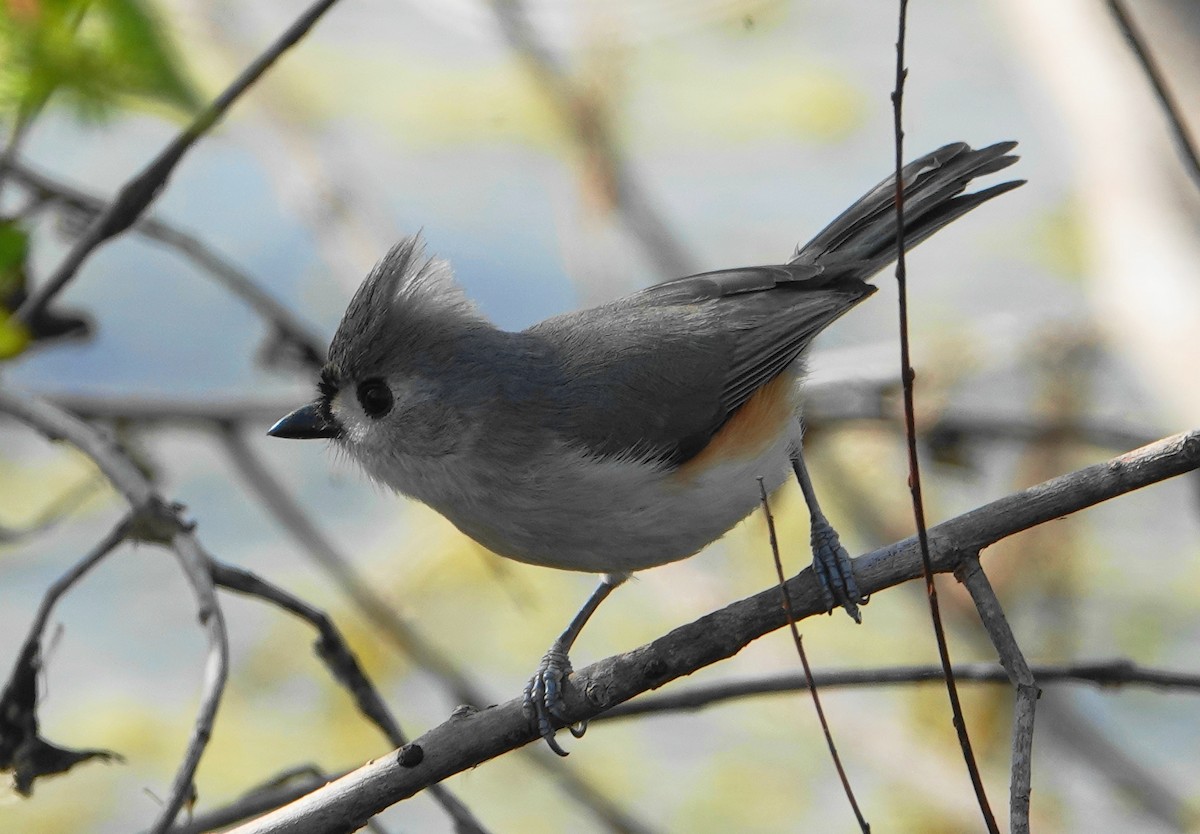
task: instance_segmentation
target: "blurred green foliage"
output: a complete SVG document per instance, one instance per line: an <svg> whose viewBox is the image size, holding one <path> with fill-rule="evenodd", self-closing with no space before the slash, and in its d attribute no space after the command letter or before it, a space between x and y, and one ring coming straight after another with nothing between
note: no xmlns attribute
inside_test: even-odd
<svg viewBox="0 0 1200 834"><path fill-rule="evenodd" d="M130 99L144 98L188 111L196 109L200 100L165 32L147 3L136 0L10 0L0 5L0 108L25 120L42 109L51 96L57 95L81 118L92 120L105 118L118 105Z"/></svg>
<svg viewBox="0 0 1200 834"><path fill-rule="evenodd" d="M122 105L155 104L191 113L202 103L163 27L144 0L8 0L0 5L0 118L10 126L6 159L53 96L82 121L103 121ZM16 320L12 314L25 299L25 265L29 251L29 239L23 218L7 218L0 222L0 361L18 356L37 338L81 332L81 320L46 312L29 326Z"/></svg>

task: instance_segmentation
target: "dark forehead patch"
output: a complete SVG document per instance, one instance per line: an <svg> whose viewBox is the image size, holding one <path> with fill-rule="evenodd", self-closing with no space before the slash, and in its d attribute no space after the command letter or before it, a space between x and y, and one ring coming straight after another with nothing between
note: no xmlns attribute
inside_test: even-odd
<svg viewBox="0 0 1200 834"><path fill-rule="evenodd" d="M332 401L339 391L341 386L341 375L337 366L330 361L322 367L317 384L318 392L318 398L317 405L327 425L339 425L332 412Z"/></svg>
<svg viewBox="0 0 1200 834"><path fill-rule="evenodd" d="M328 401L334 397L340 388L340 375L336 366L331 363L327 363L321 370L317 386L322 399Z"/></svg>

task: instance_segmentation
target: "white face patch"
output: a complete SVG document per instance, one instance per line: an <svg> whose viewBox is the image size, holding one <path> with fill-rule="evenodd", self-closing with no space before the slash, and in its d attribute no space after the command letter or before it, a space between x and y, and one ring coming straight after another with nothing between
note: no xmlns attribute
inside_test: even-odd
<svg viewBox="0 0 1200 834"><path fill-rule="evenodd" d="M329 406L330 412L335 420L342 429L342 441L346 446L354 447L364 442L367 427L365 424L368 420L352 391L339 390L330 401Z"/></svg>
<svg viewBox="0 0 1200 834"><path fill-rule="evenodd" d="M346 386L330 401L330 410L343 429L343 449L374 475L400 492L410 493L412 468L422 459L441 458L464 450L478 434L452 404L441 397L435 384L424 377L387 378L383 380L392 394L392 408L374 417L365 411L358 397L358 386L379 383L380 377L368 377L365 383L360 381L354 387Z"/></svg>

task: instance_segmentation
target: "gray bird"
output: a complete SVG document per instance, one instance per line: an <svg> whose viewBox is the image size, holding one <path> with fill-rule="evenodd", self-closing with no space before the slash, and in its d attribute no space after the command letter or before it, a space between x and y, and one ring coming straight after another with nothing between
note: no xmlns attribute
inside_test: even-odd
<svg viewBox="0 0 1200 834"><path fill-rule="evenodd" d="M607 595L633 572L689 557L718 538L760 505L760 484L773 492L794 472L811 511L814 568L829 608L839 603L858 621L862 598L847 554L820 509L801 455L800 380L805 350L818 333L876 290L864 281L896 259L895 185L889 176L782 264L722 270L671 280L606 304L548 319L519 333L500 330L485 319L457 286L446 263L425 256L416 236L398 243L368 275L349 304L330 346L315 401L282 418L268 433L279 438L330 438L378 481L439 511L463 532L497 554L527 563L602 574L601 584L543 659L525 691L526 708L538 733L562 756L554 725L564 725L562 688L572 668L567 654L586 621ZM1013 141L974 150L964 143L946 145L903 168L906 250L987 200L1023 184L1014 180L965 194L971 180L1014 164Z"/></svg>

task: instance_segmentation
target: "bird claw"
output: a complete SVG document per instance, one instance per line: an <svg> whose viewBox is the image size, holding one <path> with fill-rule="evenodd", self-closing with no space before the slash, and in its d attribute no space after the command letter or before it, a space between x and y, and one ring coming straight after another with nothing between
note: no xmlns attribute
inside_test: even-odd
<svg viewBox="0 0 1200 834"><path fill-rule="evenodd" d="M813 519L811 531L811 542L814 560L813 567L821 589L826 609L831 612L839 604L857 623L861 623L860 604L866 604L869 598L862 595L854 578L852 563L835 530L823 517Z"/></svg>
<svg viewBox="0 0 1200 834"><path fill-rule="evenodd" d="M554 722L566 724L575 738L581 738L586 731L587 723L583 721L576 725L569 724L565 714L565 706L562 694L563 685L573 670L566 650L556 643L543 657L534 675L525 686L523 710L538 733L556 755L565 757L569 754L556 742Z"/></svg>

